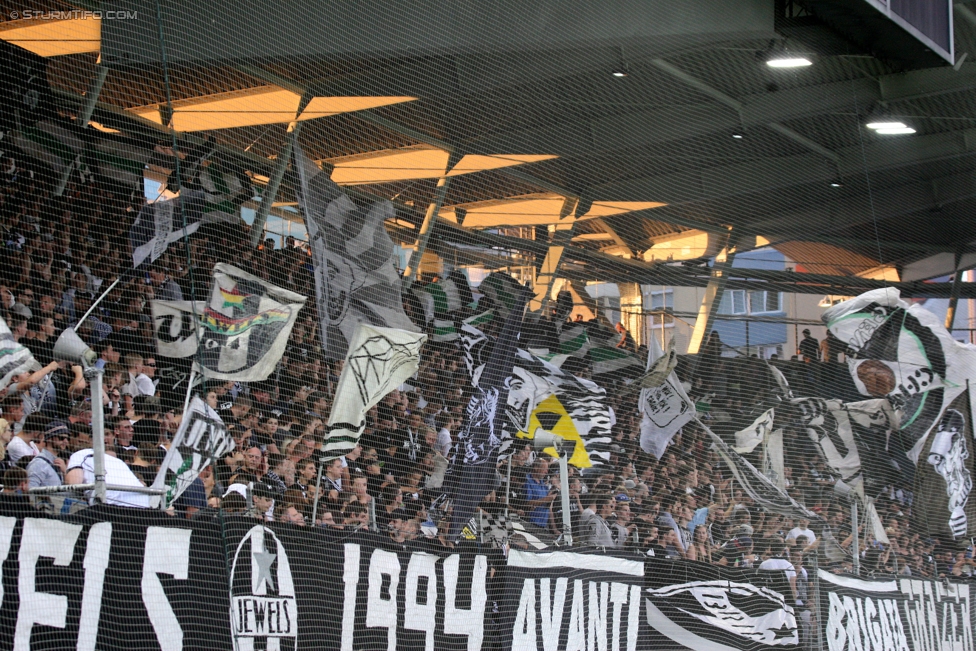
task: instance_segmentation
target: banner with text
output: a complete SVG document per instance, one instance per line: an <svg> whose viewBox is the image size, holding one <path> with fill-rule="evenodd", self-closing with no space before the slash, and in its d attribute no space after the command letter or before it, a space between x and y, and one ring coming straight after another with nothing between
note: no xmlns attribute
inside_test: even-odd
<svg viewBox="0 0 976 651"><path fill-rule="evenodd" d="M934 581L903 577L881 580L863 580L852 577L834 575L820 570L822 622L826 647L830 651L949 651L974 649L973 629L975 615L971 601L973 583L969 581Z"/></svg>

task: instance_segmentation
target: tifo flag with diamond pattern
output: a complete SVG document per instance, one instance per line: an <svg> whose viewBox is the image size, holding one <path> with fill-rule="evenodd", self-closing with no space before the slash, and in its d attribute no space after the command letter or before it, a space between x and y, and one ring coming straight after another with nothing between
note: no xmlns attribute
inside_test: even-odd
<svg viewBox="0 0 976 651"><path fill-rule="evenodd" d="M388 393L394 390L418 370L420 349L426 340L426 335L395 329L360 324L349 346L345 364L339 378L332 409L328 422L329 430L322 453L322 459L333 459L346 454L354 448L364 430L366 412Z"/></svg>

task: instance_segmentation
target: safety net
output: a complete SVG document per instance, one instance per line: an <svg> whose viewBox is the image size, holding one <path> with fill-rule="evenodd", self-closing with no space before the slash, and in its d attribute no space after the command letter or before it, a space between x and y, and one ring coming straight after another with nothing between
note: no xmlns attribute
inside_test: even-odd
<svg viewBox="0 0 976 651"><path fill-rule="evenodd" d="M972 110L976 103L976 13L963 2L728 0L238 2L1 0L0 16L0 648L150 651L343 649L635 651L639 649L925 651L974 649L973 569L976 372L976 162Z"/></svg>

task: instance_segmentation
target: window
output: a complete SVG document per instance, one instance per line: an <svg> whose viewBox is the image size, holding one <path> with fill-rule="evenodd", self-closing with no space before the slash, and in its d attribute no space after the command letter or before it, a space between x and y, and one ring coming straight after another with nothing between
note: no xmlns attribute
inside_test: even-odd
<svg viewBox="0 0 976 651"><path fill-rule="evenodd" d="M729 290L723 294L719 308L719 313L733 315L758 314L781 311L781 294L777 292L734 290Z"/></svg>
<svg viewBox="0 0 976 651"><path fill-rule="evenodd" d="M674 317L670 314L663 313L664 310L673 310L674 300L673 289L666 289L651 292L645 296L648 301L648 308L651 312L650 317L651 328L674 327Z"/></svg>

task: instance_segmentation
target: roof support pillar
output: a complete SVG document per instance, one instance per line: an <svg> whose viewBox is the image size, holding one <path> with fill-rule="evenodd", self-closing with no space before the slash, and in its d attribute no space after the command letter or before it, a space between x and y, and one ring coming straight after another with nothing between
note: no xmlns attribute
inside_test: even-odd
<svg viewBox="0 0 976 651"><path fill-rule="evenodd" d="M80 111L77 117L77 124L82 128L87 128L90 121L109 70L107 66L97 64L95 76L86 94ZM62 195L72 172L76 169L77 159L66 164L66 165L53 190L53 196L58 197Z"/></svg>
<svg viewBox="0 0 976 651"><path fill-rule="evenodd" d="M273 172L262 196L260 204L251 228L250 243L252 247L256 247L260 243L266 221L273 203L276 197L291 158L294 145L301 130L302 122L296 122L290 132L276 160Z"/></svg>
<svg viewBox="0 0 976 651"><path fill-rule="evenodd" d="M698 354L715 319L725 288L735 255L732 249L732 236L728 235L723 253L719 254L712 269L711 276L706 288L688 347L688 354ZM720 259L724 252L724 259Z"/></svg>
<svg viewBox="0 0 976 651"><path fill-rule="evenodd" d="M958 269L961 257L961 252L957 252L955 256L955 264L956 270L953 275L949 302L946 317L945 326L951 335L956 314L964 271Z"/></svg>
<svg viewBox="0 0 976 651"><path fill-rule="evenodd" d="M557 278L565 247L571 242L575 224L575 220L573 224L556 224L548 251L536 276L534 297L530 300L529 307L530 311L537 311L542 309L549 303L552 285ZM560 220L566 219L579 205L578 199L571 197L566 197L560 212Z"/></svg>
<svg viewBox="0 0 976 651"><path fill-rule="evenodd" d="M450 183L450 178L446 174L458 162L459 158L456 153L452 152L449 157L448 164L446 168L445 175L440 178L437 184L434 197L427 210L418 235L417 248L411 255L403 275L403 292L408 291L415 280L414 275L418 281L420 277L420 265L431 235L435 227L437 217L443 205Z"/></svg>

